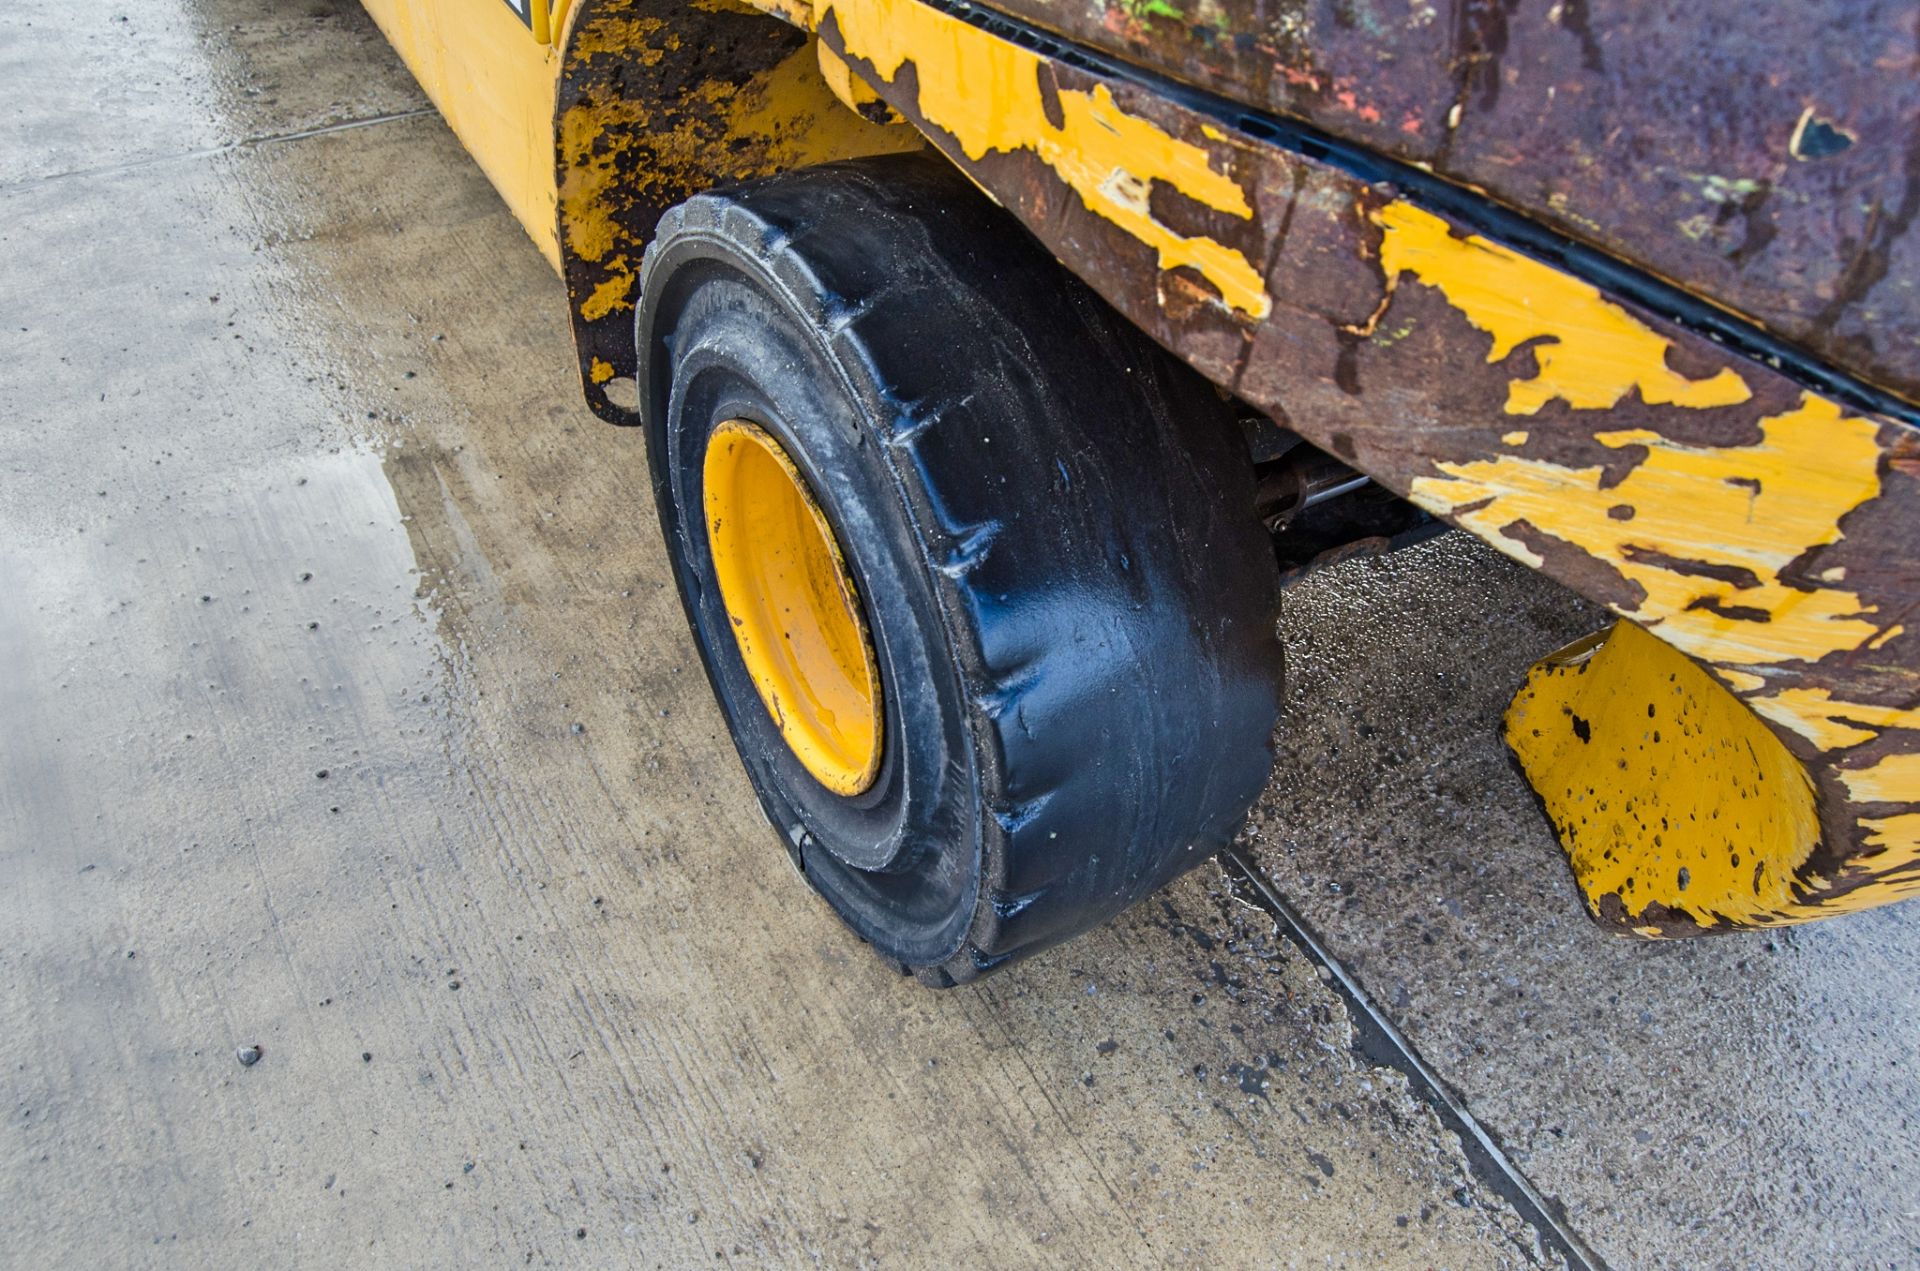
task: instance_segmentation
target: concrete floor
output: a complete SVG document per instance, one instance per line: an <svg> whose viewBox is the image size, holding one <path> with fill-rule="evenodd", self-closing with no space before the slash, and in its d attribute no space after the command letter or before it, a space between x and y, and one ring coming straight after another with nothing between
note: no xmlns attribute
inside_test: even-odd
<svg viewBox="0 0 1920 1271"><path fill-rule="evenodd" d="M1571 1226L1615 1267L1920 1267L1920 1068L1920 906L1899 905L1804 927L1657 944L1614 935L1590 923L1533 797L1497 740L1500 713L1529 660L1592 627L1593 611L1562 590L1461 536L1312 580L1288 597L1288 742L1246 836L1253 861L1296 906L1540 1191L1563 1202Z"/></svg>
<svg viewBox="0 0 1920 1271"><path fill-rule="evenodd" d="M132 0L12 19L0 39L0 587L0 1031L2 1264L448 1263L1489 1267L1558 1262L1403 1074L1361 1058L1343 996L1210 866L1101 931L976 987L936 995L881 968L798 882L758 814L692 654L652 517L638 437L597 424L576 402L560 286L359 12L341 0ZM1464 540L1318 577L1292 597L1289 749L1249 834L1249 852L1599 1257L1621 1267L1913 1265L1919 1240L1914 911L1894 909L1792 933L1674 946L1623 944L1585 925L1556 850L1500 750L1492 723L1523 663L1588 622L1578 602Z"/></svg>

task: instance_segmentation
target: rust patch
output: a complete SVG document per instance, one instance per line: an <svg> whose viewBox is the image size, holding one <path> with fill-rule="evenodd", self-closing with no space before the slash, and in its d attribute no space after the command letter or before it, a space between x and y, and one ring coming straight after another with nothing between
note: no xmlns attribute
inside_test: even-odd
<svg viewBox="0 0 1920 1271"><path fill-rule="evenodd" d="M823 0L822 37L847 64L1134 322L1200 370L1386 485L1652 629L1739 693L1813 781L1821 838L1795 876L1797 912L1853 907L1896 893L1887 882L1920 845L1920 789L1857 806L1836 773L1841 751L1871 745L1876 759L1920 751L1920 641L1911 633L1920 587L1907 545L1920 540L1920 430L1890 419L1847 411L1785 375L1331 166L1224 129L1219 122L1142 88L1021 49L1023 82L1034 85L1029 125L981 124L951 59L1013 57L972 46L997 37L947 18L939 37L902 42L899 32L942 20L911 0ZM1169 154L1205 156L1178 178L1108 149L1090 173L1061 145L1070 101L1090 102ZM1215 300L1221 275L1168 260L1158 235L1212 241L1258 267L1264 314ZM1701 929L1697 917L1634 898L1618 915L1635 930ZM1339 78L1315 74L1287 89L1338 99ZM1191 196L1229 174L1245 205ZM1103 191L1139 208L1138 222L1093 209ZM859 23L834 20L857 4Z"/></svg>
<svg viewBox="0 0 1920 1271"><path fill-rule="evenodd" d="M615 423L635 423L634 413L609 400L606 385L635 373L632 309L639 265L660 214L686 197L714 185L839 158L916 148L923 143L909 128L870 121L840 104L822 74L808 35L743 4L686 5L665 0L581 0L564 46L554 125L560 244L583 388L594 413Z"/></svg>
<svg viewBox="0 0 1920 1271"><path fill-rule="evenodd" d="M1915 32L1912 8L1816 0L1768 8L1764 22L1731 22L1719 6L1598 6L1587 0L1531 5L1491 0L1367 7L1361 22L1349 0L1213 0L1183 20L1142 16L1138 0L995 0L993 8L1249 107L1300 120L1373 152L1417 164L1669 278L1909 400L1920 400L1920 287L1913 282L1920 259L1907 232L1920 179L1920 77L1912 74Z"/></svg>

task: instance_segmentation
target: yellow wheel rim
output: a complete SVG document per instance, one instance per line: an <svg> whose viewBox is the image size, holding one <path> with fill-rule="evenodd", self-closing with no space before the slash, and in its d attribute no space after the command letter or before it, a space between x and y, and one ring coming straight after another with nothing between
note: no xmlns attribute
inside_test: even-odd
<svg viewBox="0 0 1920 1271"><path fill-rule="evenodd" d="M856 592L839 545L825 517L790 458L768 432L745 420L720 423L710 438L703 466L705 520L719 589L742 660L766 708L792 752L822 785L839 795L857 795L872 786L881 758L881 697L876 660Z"/></svg>

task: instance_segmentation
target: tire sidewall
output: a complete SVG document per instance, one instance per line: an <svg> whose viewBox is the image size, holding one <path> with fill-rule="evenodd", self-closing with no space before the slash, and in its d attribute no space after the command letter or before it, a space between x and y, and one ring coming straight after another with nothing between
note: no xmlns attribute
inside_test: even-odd
<svg viewBox="0 0 1920 1271"><path fill-rule="evenodd" d="M683 240L673 286L655 313L673 323L664 336L672 367L660 437L676 571L706 669L764 809L804 874L833 892L846 919L861 936L904 965L925 965L947 958L967 938L982 876L979 775L953 646L932 584L920 563L909 513L885 457L884 423L870 416L813 325L785 299L776 279L751 273L738 259L713 260ZM712 431L726 419L745 419L765 429L786 451L823 511L848 563L877 655L883 703L882 761L873 786L856 796L838 796L820 784L787 746L744 666L715 575L704 519L704 460Z"/></svg>

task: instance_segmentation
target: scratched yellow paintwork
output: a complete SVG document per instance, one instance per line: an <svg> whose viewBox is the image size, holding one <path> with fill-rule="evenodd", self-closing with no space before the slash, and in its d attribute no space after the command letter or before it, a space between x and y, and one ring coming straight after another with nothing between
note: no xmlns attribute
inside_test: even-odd
<svg viewBox="0 0 1920 1271"><path fill-rule="evenodd" d="M1041 88L1042 58L1018 45L992 38L965 23L913 0L828 0L816 7L817 23L836 22L848 54L868 62L882 79L891 81L911 62L918 82L917 106L927 122L950 136L968 158L977 161L993 153L1029 152L1039 158L1094 212L1155 251L1162 270L1190 267L1216 287L1226 305L1254 319L1265 318L1273 306L1259 271L1242 252L1205 237L1180 234L1156 218L1147 199L1153 182L1162 180L1187 197L1223 213L1251 220L1254 212L1238 182L1211 167L1209 153L1120 108L1104 84L1090 92L1062 91L1057 94L1059 124L1050 119Z"/></svg>
<svg viewBox="0 0 1920 1271"><path fill-rule="evenodd" d="M1654 905L1707 925L1794 922L1882 903L1920 887L1909 872L1920 857L1920 814L1856 815L1872 854L1832 879L1806 871L1819 837L1805 771L1751 711L1828 752L1841 752L1895 728L1920 729L1920 711L1837 699L1829 689L1774 681L1766 672L1874 650L1903 629L1830 569L1812 581L1786 572L1811 551L1840 541L1845 516L1882 493L1880 426L1810 393L1794 409L1759 420L1753 441L1729 446L1690 445L1644 428L1597 432L1595 441L1621 454L1621 465L1572 467L1515 453L1435 466L1439 474L1415 479L1409 497L1536 568L1544 564L1540 536L1609 565L1632 590L1612 607L1711 669L1718 683L1692 663L1623 625L1578 673L1544 662L1514 702L1507 737L1559 827L1589 904L1616 897L1630 921ZM1493 341L1493 362L1532 339L1535 364L1511 382L1507 413L1531 414L1556 397L1576 409L1608 409L1636 390L1645 401L1710 409L1747 400L1744 381L1682 378L1665 365L1666 340L1585 286L1479 240L1454 237L1427 213L1390 206L1380 214L1386 275L1435 287ZM1895 756L1869 768L1836 769L1850 803L1910 805L1920 794L1920 756ZM1654 759L1629 703L1684 685L1691 730L1663 732L1664 752ZM1536 729L1548 707L1592 716L1593 741L1571 741L1569 729ZM1658 833L1624 811L1661 812ZM1508 433L1504 443L1523 449L1528 435ZM1690 886L1677 886L1684 861Z"/></svg>
<svg viewBox="0 0 1920 1271"><path fill-rule="evenodd" d="M1900 754L1887 757L1870 767L1843 769L1839 775L1854 802L1903 802L1920 788L1920 754Z"/></svg>
<svg viewBox="0 0 1920 1271"><path fill-rule="evenodd" d="M1848 768L1839 756L1894 729L1920 729L1920 710L1855 702L1793 680L1792 671L1836 654L1867 655L1901 632L1901 622L1847 586L1844 568L1802 577L1799 561L1842 538L1844 517L1882 493L1882 427L1810 392L1793 409L1758 420L1754 439L1724 446L1688 443L1642 427L1596 432L1593 439L1620 455L1616 464L1575 467L1527 456L1528 431L1502 436L1516 452L1436 465L1437 474L1415 479L1409 497L1537 568L1552 542L1608 565L1626 585L1611 607L1659 636L1628 623L1574 661L1551 658L1536 668L1509 711L1507 739L1555 819L1590 906L1617 902L1630 925L1648 913L1687 916L1702 926L1795 922L1881 903L1920 890L1920 813L1884 810L1920 800L1920 756L1900 754ZM1504 413L1530 416L1556 400L1575 410L1611 410L1629 399L1709 411L1750 401L1748 383L1731 368L1694 380L1668 365L1670 341L1588 285L1479 237L1456 235L1442 219L1399 201L1375 212L1389 293L1409 282L1434 288L1492 341L1487 361L1500 364L1525 342L1533 355L1514 369ZM1820 841L1814 791L1782 736L1797 736L1828 755L1869 854L1850 860L1834 878L1808 866ZM1676 694L1690 723L1662 730L1657 753L1644 709ZM1591 739L1580 740L1567 724L1577 715Z"/></svg>
<svg viewBox="0 0 1920 1271"><path fill-rule="evenodd" d="M626 59L635 65L652 67L679 48L678 38L663 19L653 16L596 15L594 19L575 34L567 46L567 57L578 60L602 56L614 56Z"/></svg>
<svg viewBox="0 0 1920 1271"><path fill-rule="evenodd" d="M592 322L631 306L643 244L627 242L619 217L626 202L648 195L657 183L685 183L692 173L711 183L859 155L918 148L921 143L912 130L876 125L843 108L822 76L816 50L803 46L743 87L715 79L693 86L686 101L695 116L722 121L719 131L734 145L724 150L714 142L712 130L687 122L657 123L657 104L644 98L605 96L571 106L560 114L557 141L560 159L559 216L569 252L603 266L606 277L578 302L582 317ZM582 31L569 57L589 42L600 55L612 50L648 66L678 51L678 36L658 18L596 20ZM651 158L647 164L623 163L623 155L643 138Z"/></svg>
<svg viewBox="0 0 1920 1271"><path fill-rule="evenodd" d="M1803 768L1774 734L1694 663L1631 622L1621 622L1603 637L1592 637L1536 664L1506 713L1507 739L1560 833L1589 904L1614 895L1636 917L1653 905L1688 916L1699 925L1771 923L1795 906L1794 884L1820 838L1813 789Z"/></svg>
<svg viewBox="0 0 1920 1271"><path fill-rule="evenodd" d="M1529 565L1543 563L1520 524L1612 566L1642 597L1613 607L1714 669L1719 685L1696 673L1728 710L1752 722L1747 708L1829 752L1871 741L1887 728L1920 728L1920 711L1845 701L1825 689L1775 682L1755 669L1810 664L1832 654L1872 650L1902 628L1833 574L1828 586L1811 586L1782 572L1809 551L1839 541L1844 515L1881 493L1879 427L1809 393L1793 411L1760 420L1753 444L1718 447L1686 445L1643 429L1599 433L1596 439L1632 463L1615 482L1599 466L1572 468L1515 454L1437 467L1442 475L1416 480L1413 501L1457 521ZM1794 876L1819 839L1791 843L1779 834L1750 833L1746 889L1738 895L1716 884L1681 895L1667 883L1678 835L1610 837L1605 868L1597 867L1592 845L1611 831L1554 814L1590 904L1618 895L1630 916L1654 902L1711 924L1799 921L1885 902L1913 890L1900 875L1920 853L1915 818L1857 818L1879 852L1854 870L1873 874L1877 884L1825 894L1859 879ZM1628 771L1606 750L1585 747L1548 752L1510 727L1508 739L1550 809L1572 784L1606 782L1654 807L1701 786L1685 775L1692 769L1723 783L1730 777L1684 745L1674 744L1657 772ZM1920 760L1908 755L1871 769L1839 772L1852 803L1911 803L1920 793ZM1615 658L1585 674L1611 676L1604 692L1638 700L1632 660ZM1784 808L1801 800L1798 785L1775 779L1757 785ZM1746 817L1753 809L1728 795L1721 819ZM1724 725L1730 715L1698 704L1695 711Z"/></svg>
<svg viewBox="0 0 1920 1271"><path fill-rule="evenodd" d="M1556 465L1529 452L1555 435L1538 423L1500 433L1500 451L1416 479L1410 496L1538 568L1543 539L1607 565L1625 586L1614 607L1655 634L1628 623L1572 661L1549 659L1515 699L1508 736L1563 829L1590 905L1618 897L1626 925L1652 935L1681 915L1703 924L1798 921L1920 890L1920 757L1893 752L1867 762L1847 752L1920 725L1920 709L1855 702L1797 680L1795 671L1831 655L1869 656L1902 629L1831 569L1801 577L1798 561L1841 538L1846 514L1882 494L1879 426L1811 394L1723 446L1691 444L1637 426L1586 432L1619 456L1605 468ZM499 2L454 6L446 0L366 0L369 8L550 261L565 253L597 265L595 290L575 298L582 318L603 319L630 305L642 246L621 223L622 207L673 188L901 146L852 112L911 70L914 111L961 158L1032 155L1091 211L1149 248L1159 270L1189 269L1218 291L1220 306L1254 322L1273 311L1264 277L1244 251L1163 223L1148 198L1157 183L1252 228L1256 213L1246 189L1209 152L1126 110L1106 87L1053 91L1041 56L912 0L751 0L752 6L810 30L830 22L856 68L816 42L743 91L719 83L693 87L704 126L667 125L656 101L607 95L551 118L561 58L541 41L540 18L570 58L617 57L647 69L681 52L670 22L614 15L590 0L548 0L530 32ZM1386 305L1401 287L1432 287L1488 340L1487 364L1511 364L1503 415L1535 417L1552 404L1587 413L1641 404L1714 412L1752 401L1747 377L1729 365L1697 378L1669 365L1670 340L1592 286L1449 223L1403 200L1373 210ZM1815 875L1818 800L1842 797L1868 850L1832 878ZM1666 692L1691 731L1682 745L1656 749L1640 714ZM1688 811L1687 829L1634 837L1620 817L1659 809ZM1515 728L1579 706L1592 740L1547 726L1530 742ZM1819 794L1781 739L1826 758ZM1211 123L1200 130L1218 152L1239 142ZM644 136L648 163L623 162L623 147ZM615 368L595 358L587 376L604 384ZM742 0L692 0L696 7L742 9ZM1591 827L1599 800L1612 837ZM737 145L716 149L714 119Z"/></svg>
<svg viewBox="0 0 1920 1271"><path fill-rule="evenodd" d="M1803 767L1759 720L1694 662L1632 623L1624 622L1536 664L1507 710L1506 738L1559 831L1584 896L1595 909L1614 899L1629 920L1683 915L1699 927L1789 925L1862 909L1920 892L1920 812L1860 818L1873 854L1849 862L1831 878L1808 867L1820 837L1814 792ZM1868 768L1839 770L1853 803L1910 803L1920 786L1920 755L1893 755ZM1643 936L1666 934L1657 922L1635 927Z"/></svg>
<svg viewBox="0 0 1920 1271"><path fill-rule="evenodd" d="M1869 844L1882 849L1894 859L1885 863L1909 867L1920 858L1920 813L1904 813L1892 817L1863 819L1862 824L1869 830ZM1898 881L1905 895L1920 889L1920 874L1913 877ZM1881 866L1886 856L1874 858L1873 863L1876 867Z"/></svg>
<svg viewBox="0 0 1920 1271"><path fill-rule="evenodd" d="M558 213L568 252L576 258L605 265L608 274L589 294L577 300L583 318L595 322L618 308L630 306L640 262L633 253L617 250L624 246L618 216L621 200L629 194L620 160L641 130L649 126L654 105L644 100L611 97L569 107L560 116L556 134L562 175L558 188Z"/></svg>
<svg viewBox="0 0 1920 1271"><path fill-rule="evenodd" d="M1597 440L1634 463L1615 485L1600 466L1572 468L1515 454L1437 466L1444 476L1417 478L1410 495L1421 506L1454 519L1536 568L1543 560L1513 529L1517 521L1608 564L1644 592L1644 601L1616 606L1619 612L1655 628L1660 637L1701 659L1745 666L1816 660L1831 653L1864 648L1895 624L1879 620L1871 605L1843 587L1809 589L1780 572L1810 549L1838 541L1841 517L1879 493L1878 427L1810 394L1794 411L1761 420L1755 444L1724 447L1689 446L1643 429L1598 433ZM1758 610L1762 621L1724 615Z"/></svg>
<svg viewBox="0 0 1920 1271"><path fill-rule="evenodd" d="M1602 296L1596 287L1478 236L1457 236L1446 221L1404 201L1395 201L1376 212L1373 219L1382 227L1381 264L1390 288L1405 274L1441 290L1474 326L1494 337L1488 363L1503 361L1522 343L1546 338L1532 349L1538 373L1512 381L1505 409L1508 414L1531 415L1556 398L1580 410L1610 410L1636 389L1644 402L1702 408L1739 404L1750 399L1750 388L1736 371L1725 367L1706 379L1694 380L1671 369L1664 358L1672 343Z"/></svg>
<svg viewBox="0 0 1920 1271"><path fill-rule="evenodd" d="M1868 742L1887 729L1920 730L1920 709L1851 702L1834 697L1827 688L1791 686L1751 696L1747 699L1762 715L1810 740L1821 751L1840 750ZM1920 796L1920 790L1910 792L1908 798Z"/></svg>
<svg viewBox="0 0 1920 1271"><path fill-rule="evenodd" d="M1692 445L1641 427L1599 431L1595 440L1620 454L1609 467L1570 468L1526 455L1537 429L1504 432L1505 455L1451 465L1415 482L1412 497L1538 568L1546 563L1529 543L1539 534L1613 567L1635 598L1615 607L1658 633L1627 623L1558 687L1592 694L1588 708L1605 728L1591 743L1511 739L1543 797L1571 801L1558 819L1590 905L1615 897L1628 925L1652 936L1682 927L1793 922L1886 901L1911 889L1903 871L1920 847L1920 815L1859 820L1882 852L1838 878L1817 877L1808 866L1820 842L1819 800L1806 768L1729 687L1784 711L1787 685L1761 674L1878 647L1901 629L1831 570L1812 582L1787 575L1801 557L1840 540L1844 516L1881 494L1879 425L1809 393L1794 407L1746 425L1753 438L1733 446ZM1039 58L909 0L820 0L815 20L837 22L848 52L889 83L911 64L918 111L971 161L1024 151L1040 157L1089 208L1157 251L1160 268L1195 267L1235 310L1258 318L1270 310L1263 282L1244 256L1182 238L1153 218L1145 194L1156 179L1218 210L1251 217L1245 194L1202 151L1120 111L1102 88L1042 98ZM1487 362L1515 361L1503 412L1532 417L1556 401L1575 411L1612 411L1628 403L1716 412L1752 401L1752 387L1731 365L1694 377L1669 364L1673 342L1591 285L1478 236L1455 234L1442 218L1399 200L1375 212L1387 299L1403 284L1433 287L1491 340ZM1872 787L1898 804L1920 794L1911 771L1894 766ZM1673 709L1673 728L1652 742L1645 710ZM1545 671L1531 683L1535 708L1550 700ZM1879 710L1844 702L1833 709L1856 721Z"/></svg>
<svg viewBox="0 0 1920 1271"><path fill-rule="evenodd" d="M874 89L854 73L842 57L825 44L815 40L820 73L828 88L843 104L856 111L871 109L882 100Z"/></svg>
<svg viewBox="0 0 1920 1271"><path fill-rule="evenodd" d="M1865 817L1859 822L1866 832L1866 845L1875 851L1848 866L1847 877L1864 880L1857 889L1816 897L1790 911L1789 921L1807 921L1839 914L1861 911L1920 893L1920 813L1905 813L1889 817Z"/></svg>

